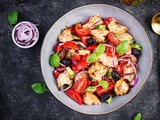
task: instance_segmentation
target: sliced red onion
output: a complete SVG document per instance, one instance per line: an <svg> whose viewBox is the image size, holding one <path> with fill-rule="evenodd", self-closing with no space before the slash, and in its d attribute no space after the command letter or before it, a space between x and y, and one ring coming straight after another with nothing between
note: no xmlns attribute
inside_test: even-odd
<svg viewBox="0 0 160 120"><path fill-rule="evenodd" d="M56 70L60 72L62 72L67 68L64 66L59 66L61 67L57 67Z"/></svg>
<svg viewBox="0 0 160 120"><path fill-rule="evenodd" d="M127 73L121 75L123 76L128 76L134 74L134 72L130 73Z"/></svg>
<svg viewBox="0 0 160 120"><path fill-rule="evenodd" d="M113 67L115 65L114 62L114 60L116 49L117 48L113 47L113 51L112 55L113 59L112 57Z"/></svg>
<svg viewBox="0 0 160 120"><path fill-rule="evenodd" d="M94 23L91 27L91 29L93 29L97 23L101 21L101 18L100 20Z"/></svg>
<svg viewBox="0 0 160 120"><path fill-rule="evenodd" d="M79 76L83 74L87 74L88 72L84 70L85 71L81 71L76 74L74 78L75 83L78 79L79 77Z"/></svg>
<svg viewBox="0 0 160 120"><path fill-rule="evenodd" d="M133 62L137 62L137 58L133 55L129 54L127 54L123 56L118 59L130 58L131 58L135 61Z"/></svg>
<svg viewBox="0 0 160 120"><path fill-rule="evenodd" d="M133 87L135 87L138 82L139 78L137 76L130 84L131 89Z"/></svg>
<svg viewBox="0 0 160 120"><path fill-rule="evenodd" d="M114 47L111 45L107 44L103 44L104 46L109 47Z"/></svg>
<svg viewBox="0 0 160 120"><path fill-rule="evenodd" d="M33 42L37 40L38 36L38 32L36 26L33 24L29 22L23 22L19 24L15 29L14 38L16 42L20 45L24 46L28 46L32 44Z"/></svg>
<svg viewBox="0 0 160 120"><path fill-rule="evenodd" d="M77 41L78 44L85 48L87 47L81 42Z"/></svg>
<svg viewBox="0 0 160 120"><path fill-rule="evenodd" d="M134 70L136 77L137 79L137 74L136 69L133 63L126 59L118 59L118 61L125 61L131 64Z"/></svg>

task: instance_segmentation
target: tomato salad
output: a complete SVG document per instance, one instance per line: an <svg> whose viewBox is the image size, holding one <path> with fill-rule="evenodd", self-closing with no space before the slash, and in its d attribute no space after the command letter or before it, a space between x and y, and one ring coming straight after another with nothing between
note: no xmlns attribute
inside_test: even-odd
<svg viewBox="0 0 160 120"><path fill-rule="evenodd" d="M128 28L118 23L116 19L112 17L104 18L103 19L98 15L93 15L87 20L83 23L77 23L69 27L64 28L58 37L59 42L56 48L56 51L51 56L49 60L51 66L55 67L53 74L56 80L57 84L59 90L65 92L65 94L74 100L80 105L84 104L89 105L97 105L102 102L111 103L113 97L118 96L126 95L130 90L133 87L137 84L138 80L137 69L138 71L138 66L137 62L141 54L142 47L134 41L134 37L129 33L127 32Z"/></svg>

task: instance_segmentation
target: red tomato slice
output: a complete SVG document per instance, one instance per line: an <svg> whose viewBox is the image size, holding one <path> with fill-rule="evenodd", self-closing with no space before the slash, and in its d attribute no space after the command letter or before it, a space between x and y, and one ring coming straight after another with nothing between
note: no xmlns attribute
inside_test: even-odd
<svg viewBox="0 0 160 120"><path fill-rule="evenodd" d="M68 41L64 43L63 46L64 47L71 49L78 50L79 50L79 46L74 42L70 41Z"/></svg>
<svg viewBox="0 0 160 120"><path fill-rule="evenodd" d="M107 47L106 54L108 56L112 56L113 52L113 48L111 47Z"/></svg>
<svg viewBox="0 0 160 120"><path fill-rule="evenodd" d="M123 65L121 64L116 67L118 73L121 74L123 73Z"/></svg>
<svg viewBox="0 0 160 120"><path fill-rule="evenodd" d="M83 36L80 38L81 40L84 45L87 45L87 40L91 37L87 36Z"/></svg>
<svg viewBox="0 0 160 120"><path fill-rule="evenodd" d="M88 79L87 80L87 86L91 85L92 82Z"/></svg>
<svg viewBox="0 0 160 120"><path fill-rule="evenodd" d="M97 92L98 96L100 96L105 93L109 93L110 91L114 90L114 88L115 84L113 83L108 85L110 86L106 89L102 88L101 86L97 87L96 94Z"/></svg>
<svg viewBox="0 0 160 120"><path fill-rule="evenodd" d="M72 69L75 71L73 72L77 72L87 67L88 65L88 63L86 61L82 60L78 62L77 63L77 64L72 66Z"/></svg>
<svg viewBox="0 0 160 120"><path fill-rule="evenodd" d="M81 56L77 53L78 54L73 54L71 58L72 61L80 61L81 60Z"/></svg>
<svg viewBox="0 0 160 120"><path fill-rule="evenodd" d="M108 17L105 21L107 28L108 26L108 24L115 18L111 17Z"/></svg>
<svg viewBox="0 0 160 120"><path fill-rule="evenodd" d="M112 44L116 45L120 44L120 42L116 37L114 33L110 32L107 37L109 42Z"/></svg>
<svg viewBox="0 0 160 120"><path fill-rule="evenodd" d="M90 29L89 28L83 29L84 28L80 25L82 24L77 24L75 27L75 31L77 34L77 35L81 37L82 36L86 36L90 33Z"/></svg>
<svg viewBox="0 0 160 120"><path fill-rule="evenodd" d="M87 47L87 50L94 51L97 47L97 45L93 44L95 45L89 45L91 46Z"/></svg>
<svg viewBox="0 0 160 120"><path fill-rule="evenodd" d="M58 45L56 49L56 52L60 52L63 48L63 46L62 45Z"/></svg>
<svg viewBox="0 0 160 120"><path fill-rule="evenodd" d="M77 64L77 66L76 66L78 71L83 69L88 66L88 63L86 61L82 60L83 61L79 61Z"/></svg>
<svg viewBox="0 0 160 120"><path fill-rule="evenodd" d="M92 82L93 87L94 86L96 86L100 83L98 82Z"/></svg>
<svg viewBox="0 0 160 120"><path fill-rule="evenodd" d="M106 81L109 83L109 87L106 89L105 89L102 87L101 86L97 87L96 94L97 92L98 96L100 96L104 93L109 93L114 90L115 83L111 80L106 77Z"/></svg>
<svg viewBox="0 0 160 120"><path fill-rule="evenodd" d="M75 31L73 27L71 25L70 29L71 33L75 33Z"/></svg>
<svg viewBox="0 0 160 120"><path fill-rule="evenodd" d="M71 98L76 101L79 105L82 105L82 99L79 93L76 92L70 89L71 90L69 90L65 93Z"/></svg>
<svg viewBox="0 0 160 120"><path fill-rule="evenodd" d="M88 56L88 54L87 54L83 55L82 61L83 59L85 62Z"/></svg>
<svg viewBox="0 0 160 120"><path fill-rule="evenodd" d="M55 78L59 78L58 77L60 73L61 72L55 71L57 72L53 71L53 75Z"/></svg>
<svg viewBox="0 0 160 120"><path fill-rule="evenodd" d="M85 92L84 91L87 86L87 82L88 82L86 78L82 78L80 79L74 83L74 88L73 86L74 91L78 92L79 93Z"/></svg>

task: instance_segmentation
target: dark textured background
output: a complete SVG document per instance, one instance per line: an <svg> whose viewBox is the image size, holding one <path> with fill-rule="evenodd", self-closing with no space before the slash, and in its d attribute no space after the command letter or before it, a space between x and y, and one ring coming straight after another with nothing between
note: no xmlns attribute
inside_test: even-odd
<svg viewBox="0 0 160 120"><path fill-rule="evenodd" d="M0 0L0 120L55 120L81 120L79 119L88 120L131 120L137 112L141 112L144 120L160 120L160 69L159 56L160 36L156 35L151 29L150 23L153 15L160 11L160 0L148 0L143 4L137 7L128 7L123 5L117 0L62 0ZM40 81L44 82L40 67L40 51L43 39L46 33L53 23L60 17L67 12L77 7L92 3L102 3L116 6L126 10L130 13L140 22L147 32L153 47L154 61L151 74L147 83L144 88L136 98L131 102L121 109L109 114L98 116L90 116L81 114L74 111L68 108L54 98L50 91L43 95L39 95L35 94L31 88L31 85L36 82ZM14 26L10 26L7 19L7 15L14 10L18 10L20 13L19 18L19 22L25 20L30 21L36 24L39 24L40 38L38 43L33 48L29 49L21 49L16 46L13 42L11 36L11 32Z"/></svg>

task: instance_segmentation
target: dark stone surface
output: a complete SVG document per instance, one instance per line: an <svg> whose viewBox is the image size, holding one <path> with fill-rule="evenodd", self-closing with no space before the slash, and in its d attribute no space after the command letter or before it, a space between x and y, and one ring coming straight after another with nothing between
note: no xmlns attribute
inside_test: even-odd
<svg viewBox="0 0 160 120"><path fill-rule="evenodd" d="M128 7L123 5L117 0L62 0L0 0L0 120L49 120L53 119L58 120L81 120L79 119L88 120L131 120L137 112L141 112L144 120L160 120L160 70L159 55L160 37L153 32L150 25L151 19L154 14L160 12L160 2L159 0L148 0L143 4L137 7ZM134 16L140 22L147 32L153 47L154 60L153 67L151 74L147 83L143 89L134 100L121 109L109 114L97 116L90 116L78 113L72 110L65 106L54 98L50 91L43 95L39 95L35 94L31 88L31 85L36 82L40 81L44 82L40 67L40 51L43 39L46 33L52 24L60 17L67 12L77 7L92 3L101 3L113 5L122 8L126 10ZM27 20L39 25L40 37L39 42L33 48L24 50L17 47L13 42L11 36L11 32L14 26L10 26L7 19L7 15L13 10L17 10L20 12L19 21ZM153 5L152 1L154 1Z"/></svg>

